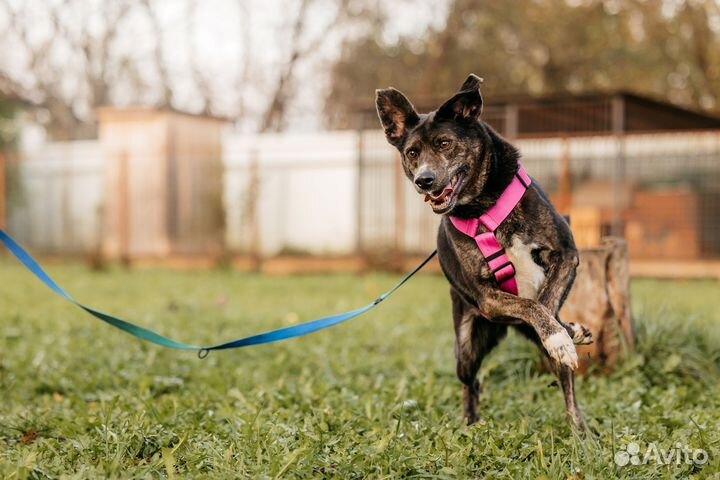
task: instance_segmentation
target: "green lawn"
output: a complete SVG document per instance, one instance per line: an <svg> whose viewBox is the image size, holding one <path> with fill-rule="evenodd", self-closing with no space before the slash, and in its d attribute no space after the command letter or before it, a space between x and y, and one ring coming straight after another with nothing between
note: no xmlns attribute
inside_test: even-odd
<svg viewBox="0 0 720 480"><path fill-rule="evenodd" d="M634 305L638 323L639 351L614 374L578 380L578 394L595 437L580 440L563 420L563 401L552 377L539 371L536 349L520 338L510 337L482 366L486 389L480 407L485 420L470 428L461 421L461 387L454 374L453 339L446 282L438 276L419 276L373 312L336 328L284 343L213 354L201 362L194 353L165 350L140 342L105 325L57 298L11 261L0 262L0 393L0 478L196 477L231 478L470 478L669 478L720 477L720 283L639 281L633 284ZM361 306L395 283L397 277L387 275L266 277L222 271L184 273L154 270L92 273L81 266L52 266L48 269L78 300L190 343L213 343ZM651 441L664 450L680 445L709 452L710 461L703 466L650 464L619 467L613 462L614 453L634 441L644 449Z"/></svg>

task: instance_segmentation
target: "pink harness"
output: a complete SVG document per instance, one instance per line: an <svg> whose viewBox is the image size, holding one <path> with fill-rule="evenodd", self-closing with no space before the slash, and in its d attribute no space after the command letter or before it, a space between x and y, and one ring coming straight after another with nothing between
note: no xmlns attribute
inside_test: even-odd
<svg viewBox="0 0 720 480"><path fill-rule="evenodd" d="M464 219L450 216L450 220L458 230L474 239L498 283L501 290L514 295L518 295L518 288L515 276L515 268L495 236L495 232L499 226L509 215L517 205L531 184L531 180L523 167L519 164L519 169L513 180L503 192L495 204L485 213L478 218ZM477 233L481 224L489 231L482 233Z"/></svg>

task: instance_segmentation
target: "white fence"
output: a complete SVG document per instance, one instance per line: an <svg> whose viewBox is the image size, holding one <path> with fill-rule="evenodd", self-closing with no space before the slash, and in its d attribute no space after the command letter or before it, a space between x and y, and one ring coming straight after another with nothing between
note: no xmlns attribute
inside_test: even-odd
<svg viewBox="0 0 720 480"><path fill-rule="evenodd" d="M426 252L434 246L438 218L427 207L398 167L398 154L386 143L380 131L330 132L312 134L277 134L244 136L228 132L223 139L226 247L232 252L272 256L282 253L336 255L351 254L363 250L371 252L389 249L415 253ZM90 141L48 145L34 152L25 152L10 175L9 230L22 242L36 249L54 252L87 252L98 248L102 232L102 212L105 168L99 143ZM624 140L627 178L634 182L679 182L691 189L704 188L720 193L720 132L700 132L636 135L628 135ZM618 144L614 137L593 137L561 139L526 139L515 142L521 151L526 169L545 187L552 190L556 187L563 152L569 152L574 178L611 180ZM720 233L711 230L709 234L720 240Z"/></svg>
<svg viewBox="0 0 720 480"><path fill-rule="evenodd" d="M35 248L49 252L67 252L76 253L92 251L98 248L100 239L103 192L104 164L99 142L94 141L51 143L36 150L24 152L19 162L8 164L8 227L10 232L23 242Z"/></svg>
<svg viewBox="0 0 720 480"><path fill-rule="evenodd" d="M357 134L353 132L336 132L320 134L271 134L259 136L240 136L228 134L224 142L225 177L226 243L231 251L248 252L256 247L262 255L273 255L284 252L315 254L346 254L355 250L357 235L357 193L358 157Z"/></svg>

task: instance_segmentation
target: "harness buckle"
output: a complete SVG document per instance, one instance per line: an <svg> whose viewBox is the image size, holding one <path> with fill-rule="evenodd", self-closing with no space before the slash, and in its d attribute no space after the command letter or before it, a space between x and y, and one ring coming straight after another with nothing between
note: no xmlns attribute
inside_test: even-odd
<svg viewBox="0 0 720 480"><path fill-rule="evenodd" d="M502 265L496 269L492 271L493 275L495 276L496 280L500 284L511 278L515 276L516 272L512 263L508 261L508 262Z"/></svg>

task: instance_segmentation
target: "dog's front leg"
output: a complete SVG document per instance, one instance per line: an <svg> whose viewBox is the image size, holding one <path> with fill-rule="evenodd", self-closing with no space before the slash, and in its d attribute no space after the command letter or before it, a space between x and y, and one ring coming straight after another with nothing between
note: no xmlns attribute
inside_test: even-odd
<svg viewBox="0 0 720 480"><path fill-rule="evenodd" d="M576 400L574 384L575 376L574 371L577 367L578 358L574 343L565 327L560 323L546 306L532 300L517 297L498 290L487 288L481 304L481 309L486 317L494 321L506 322L513 319L520 319L533 328L546 354L551 360L552 367L560 381L565 401L567 414L573 421L576 427L581 431L586 431L586 425L581 411Z"/></svg>
<svg viewBox="0 0 720 480"><path fill-rule="evenodd" d="M558 313L564 302L573 284L579 260L577 251L573 249L565 252L549 252L545 260L548 265L545 281L538 293L538 302L547 308L557 318L559 323L565 327L575 344L585 344L593 342L591 332L585 326L578 324L564 324L558 317ZM575 387L575 372L567 366L554 364L553 369L560 382L565 402L567 416L571 418L576 427L582 431L586 430L585 420L576 398Z"/></svg>
<svg viewBox="0 0 720 480"><path fill-rule="evenodd" d="M486 318L494 322L507 323L521 322L529 325L536 333L548 357L558 366L563 366L573 370L577 368L578 362L577 353L572 339L565 328L559 323L548 308L533 300L519 297L489 286L480 286L478 293L478 303L481 314Z"/></svg>
<svg viewBox="0 0 720 480"><path fill-rule="evenodd" d="M573 248L562 251L549 251L542 253L543 261L547 266L545 279L538 293L537 301L548 309L568 332L575 344L585 345L592 343L592 334L588 328L580 324L562 322L558 316L559 311L566 299L574 282L577 267L579 263L578 251Z"/></svg>

